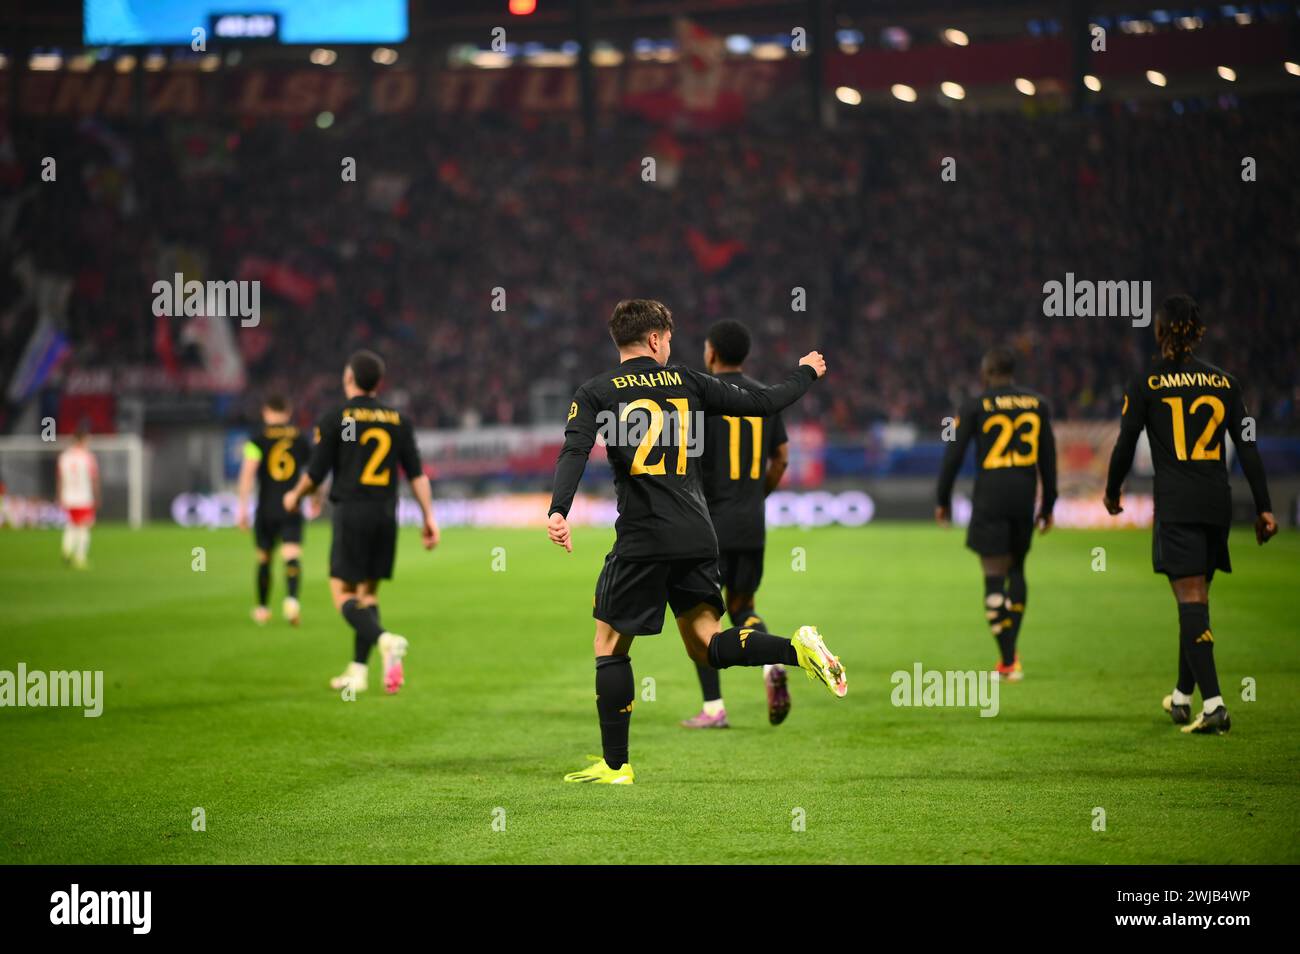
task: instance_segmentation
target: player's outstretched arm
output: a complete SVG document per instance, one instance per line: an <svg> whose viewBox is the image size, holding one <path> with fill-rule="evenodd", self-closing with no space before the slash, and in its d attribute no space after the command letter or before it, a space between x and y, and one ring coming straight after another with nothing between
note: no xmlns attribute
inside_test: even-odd
<svg viewBox="0 0 1300 954"><path fill-rule="evenodd" d="M826 374L826 361L820 352L813 351L801 358L798 367L780 384L758 390L743 389L702 372L692 372L693 379L699 385L704 413L769 416L786 408L803 396L814 381Z"/></svg>
<svg viewBox="0 0 1300 954"><path fill-rule="evenodd" d="M1050 412L1045 405L1041 408L1038 462L1038 469L1042 487L1040 511L1035 520L1041 535L1049 532L1054 524L1053 514L1054 506L1058 496L1056 447Z"/></svg>
<svg viewBox="0 0 1300 954"><path fill-rule="evenodd" d="M1126 391L1121 412L1120 434L1113 449L1108 468L1108 477L1103 499L1103 504L1110 515L1117 515L1123 512L1120 500L1122 486L1132 465L1139 437L1145 425L1144 406L1140 390L1140 385L1136 379Z"/></svg>
<svg viewBox="0 0 1300 954"><path fill-rule="evenodd" d="M1263 545L1277 533L1278 525L1273 513L1269 491L1261 457L1254 436L1253 429L1248 433L1248 416L1242 399L1240 385L1233 379L1234 398L1230 404L1228 427L1244 474L1250 486L1257 514L1255 526L1257 543Z"/></svg>
<svg viewBox="0 0 1300 954"><path fill-rule="evenodd" d="M440 529L437 523L433 505L431 487L429 478L422 473L410 479L412 491L421 509L423 518L422 525L422 542L425 550L432 550L437 546L440 540Z"/></svg>
<svg viewBox="0 0 1300 954"><path fill-rule="evenodd" d="M567 517L596 437L596 406L584 388L579 388L570 406L565 429L565 442L558 456L554 477L552 501L548 513L548 535L553 542L572 553L572 545Z"/></svg>
<svg viewBox="0 0 1300 954"><path fill-rule="evenodd" d="M301 477L296 485L284 494L282 501L285 511L292 514L297 511L303 497L315 490L316 484L310 475L305 473Z"/></svg>
<svg viewBox="0 0 1300 954"><path fill-rule="evenodd" d="M973 435L976 416L976 406L969 400L958 411L953 439L946 448L936 488L936 497L935 520L942 527L948 527L951 522L951 503L954 484L968 445Z"/></svg>
<svg viewBox="0 0 1300 954"><path fill-rule="evenodd" d="M238 500L236 518L237 527L241 530L247 530L249 526L249 506L252 489L261 454L260 450L250 442L245 449L238 480Z"/></svg>

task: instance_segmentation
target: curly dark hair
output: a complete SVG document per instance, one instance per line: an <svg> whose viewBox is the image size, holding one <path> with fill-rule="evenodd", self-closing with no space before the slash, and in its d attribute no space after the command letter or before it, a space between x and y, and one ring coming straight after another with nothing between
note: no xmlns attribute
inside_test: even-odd
<svg viewBox="0 0 1300 954"><path fill-rule="evenodd" d="M1166 297L1159 310L1157 320L1161 334L1160 343L1162 357L1172 361L1182 361L1190 357L1204 335L1206 328L1200 316L1199 308L1194 299L1184 293Z"/></svg>

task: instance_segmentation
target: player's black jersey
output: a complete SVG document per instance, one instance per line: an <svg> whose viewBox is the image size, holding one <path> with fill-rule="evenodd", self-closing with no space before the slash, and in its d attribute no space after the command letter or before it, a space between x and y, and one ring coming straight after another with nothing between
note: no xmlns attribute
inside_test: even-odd
<svg viewBox="0 0 1300 954"><path fill-rule="evenodd" d="M706 419L703 464L704 493L721 550L762 548L765 542L765 513L767 465L779 446L787 442L788 438L780 415L761 416L711 415ZM718 379L749 391L762 390L765 386L737 371L717 375Z"/></svg>
<svg viewBox="0 0 1300 954"><path fill-rule="evenodd" d="M257 460L258 509L264 516L283 515L283 494L295 485L310 456L310 449L307 439L297 426L289 424L269 424L251 436L245 448L245 458Z"/></svg>
<svg viewBox="0 0 1300 954"><path fill-rule="evenodd" d="M1218 368L1192 357L1178 363L1162 358L1147 372L1136 376L1126 389L1121 418L1121 431L1110 461L1106 494L1115 500L1131 466L1138 436L1146 428L1153 462L1155 516L1162 521L1203 523L1226 526L1231 523L1231 498L1226 461L1225 434L1230 434L1251 487L1258 513L1271 510L1262 464L1254 440L1245 440L1246 411L1240 386L1235 378Z"/></svg>
<svg viewBox="0 0 1300 954"><path fill-rule="evenodd" d="M565 430L565 443L558 458L550 513L567 515L597 433L604 437L615 484L618 508L614 554L633 560L662 560L716 556L717 542L702 489L703 420L708 414L768 417L801 397L817 376L807 365L796 368L782 384L762 390L747 390L687 367L661 365L650 356L635 357L581 385L573 397Z"/></svg>
<svg viewBox="0 0 1300 954"><path fill-rule="evenodd" d="M976 471L973 505L982 515L1016 517L1032 513L1040 475L1042 482L1041 514L1051 515L1057 496L1056 454L1049 407L1045 398L1030 390L1010 384L991 388L965 402L959 411L954 439L946 449L938 484L937 501L940 506L950 507L953 486L968 444L973 440L976 448Z"/></svg>
<svg viewBox="0 0 1300 954"><path fill-rule="evenodd" d="M401 467L409 480L421 476L422 468L411 424L401 413L369 396L361 396L350 400L323 415L317 424L317 438L308 472L314 483L321 484L329 473L334 472L329 498L335 502L362 501L395 501L398 493L397 465Z"/></svg>

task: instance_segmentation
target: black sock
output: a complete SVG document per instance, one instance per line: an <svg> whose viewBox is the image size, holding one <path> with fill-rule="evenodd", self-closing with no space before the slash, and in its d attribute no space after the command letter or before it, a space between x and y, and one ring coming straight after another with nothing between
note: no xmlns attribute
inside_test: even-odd
<svg viewBox="0 0 1300 954"><path fill-rule="evenodd" d="M355 646L354 661L363 664L367 663L371 651L383 631L378 624L376 617L368 607L364 607L354 598L346 600L341 609L342 615L355 631Z"/></svg>
<svg viewBox="0 0 1300 954"><path fill-rule="evenodd" d="M602 753L607 765L616 770L629 762L629 729L635 691L633 672L629 655L610 655L596 658L596 704L602 739Z"/></svg>
<svg viewBox="0 0 1300 954"><path fill-rule="evenodd" d="M1195 676L1191 666L1189 655L1181 637L1180 631L1179 646L1179 657L1178 676L1176 684L1177 691L1187 696L1191 696L1195 689Z"/></svg>
<svg viewBox="0 0 1300 954"><path fill-rule="evenodd" d="M1011 634L1011 620L1007 608L1008 602L1005 592L1007 578L1003 575L986 575L984 579L985 583L985 615L991 632L998 644L1003 665L1010 666L1014 661L1014 639Z"/></svg>
<svg viewBox="0 0 1300 954"><path fill-rule="evenodd" d="M300 561L295 558L285 560L285 568L287 595L291 598L298 598L300 575Z"/></svg>
<svg viewBox="0 0 1300 954"><path fill-rule="evenodd" d="M1009 635L1009 639L1013 660L1024 615L1027 598L1027 584L1022 566L1011 568L1007 577L1006 595L1007 599L1006 612L1011 625L1004 631ZM1000 649L1003 648L999 640Z"/></svg>
<svg viewBox="0 0 1300 954"><path fill-rule="evenodd" d="M1185 653L1203 700L1221 695L1213 653L1213 638L1210 626L1208 603L1180 603L1178 604L1180 627L1180 643Z"/></svg>
<svg viewBox="0 0 1300 954"><path fill-rule="evenodd" d="M734 666L758 666L768 664L798 665L798 656L790 640L749 628L733 627L715 634L708 647L709 664L718 670Z"/></svg>
<svg viewBox="0 0 1300 954"><path fill-rule="evenodd" d="M256 585L258 602L258 606L263 607L267 606L269 594L270 580L270 568L269 563L259 563L257 566Z"/></svg>
<svg viewBox="0 0 1300 954"><path fill-rule="evenodd" d="M729 614L732 624L737 627L752 628L767 634L769 631L764 620L756 612L752 606L747 609L743 609Z"/></svg>
<svg viewBox="0 0 1300 954"><path fill-rule="evenodd" d="M721 698L720 677L718 670L706 665L697 664L697 671L704 701L708 702L717 700Z"/></svg>

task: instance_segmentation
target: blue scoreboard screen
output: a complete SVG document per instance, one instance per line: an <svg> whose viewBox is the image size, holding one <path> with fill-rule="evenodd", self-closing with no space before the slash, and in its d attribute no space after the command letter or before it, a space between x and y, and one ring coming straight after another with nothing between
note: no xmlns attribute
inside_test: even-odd
<svg viewBox="0 0 1300 954"><path fill-rule="evenodd" d="M196 28L202 28L210 41L242 42L255 41L293 44L400 43L408 36L407 0L85 0L83 42L92 46L190 45Z"/></svg>

